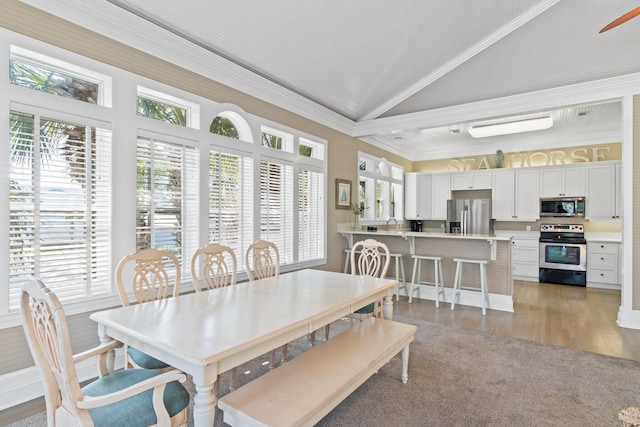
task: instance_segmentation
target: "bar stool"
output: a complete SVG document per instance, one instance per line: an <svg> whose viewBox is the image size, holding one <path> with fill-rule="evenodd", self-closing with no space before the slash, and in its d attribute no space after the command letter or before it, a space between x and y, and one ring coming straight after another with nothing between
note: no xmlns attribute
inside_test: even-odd
<svg viewBox="0 0 640 427"><path fill-rule="evenodd" d="M396 301L399 301L399 292L400 288L404 288L407 292L407 284L406 280L404 267L403 262L403 254L399 253L391 253L390 256L395 262L395 280L398 280L399 284L395 286ZM350 259L350 249L345 249L346 258L345 260L344 273L349 273ZM383 257L386 255L382 252L381 256Z"/></svg>
<svg viewBox="0 0 640 427"><path fill-rule="evenodd" d="M486 270L487 260L478 260L454 258L453 260L456 264L455 277L453 287L454 292L451 306L451 310L454 310L455 302L460 293L461 289L476 291L481 292L482 304L482 314L486 316L486 310L489 305L489 297L487 287L487 281ZM462 270L464 264L474 264L479 266L480 276L480 288L476 287L462 286L461 282L462 280Z"/></svg>
<svg viewBox="0 0 640 427"><path fill-rule="evenodd" d="M409 303L411 303L414 291L414 284L426 284L435 286L436 290L436 297L435 304L439 308L440 296L442 293L442 301L445 302L445 293L443 281L442 266L442 261L440 256L412 255L414 262L409 294ZM422 261L433 261L434 265L434 282L426 281L420 281L421 273L421 265Z"/></svg>

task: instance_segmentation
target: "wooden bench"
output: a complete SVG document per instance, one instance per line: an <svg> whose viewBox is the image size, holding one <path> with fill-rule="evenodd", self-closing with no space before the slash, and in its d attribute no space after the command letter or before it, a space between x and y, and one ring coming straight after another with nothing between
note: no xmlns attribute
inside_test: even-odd
<svg viewBox="0 0 640 427"><path fill-rule="evenodd" d="M414 338L417 326L376 318L370 318L362 322L358 322L355 326L306 352L238 389L220 398L217 405L224 411L224 421L232 426L313 426L397 354L402 350L402 383L407 382L409 344Z"/></svg>

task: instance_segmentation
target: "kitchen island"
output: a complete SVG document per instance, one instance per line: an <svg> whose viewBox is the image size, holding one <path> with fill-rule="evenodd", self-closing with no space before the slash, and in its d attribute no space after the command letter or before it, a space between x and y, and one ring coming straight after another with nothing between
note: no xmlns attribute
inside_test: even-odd
<svg viewBox="0 0 640 427"><path fill-rule="evenodd" d="M511 236L456 234L437 232L413 232L405 230L374 231L341 229L337 232L347 239L349 248L358 241L370 238L383 242L388 246L391 252L401 254L407 282L411 282L411 273L413 269L412 254L421 255L440 256L442 260L443 278L445 290L445 302L450 303L453 295L452 286L455 274L455 264L452 258L479 259L487 260L487 275L490 309L513 312L513 281L511 275ZM478 292L462 290L460 297L460 302L455 304L481 307L481 300ZM414 298L430 299L436 301L436 291L433 285L415 284L418 291L414 293ZM475 268L466 267L463 273L463 283L475 286L480 284L479 272ZM433 281L434 276L432 263L423 263L421 277L415 281ZM394 263L391 262L388 275L395 277ZM408 295L408 286L401 295Z"/></svg>

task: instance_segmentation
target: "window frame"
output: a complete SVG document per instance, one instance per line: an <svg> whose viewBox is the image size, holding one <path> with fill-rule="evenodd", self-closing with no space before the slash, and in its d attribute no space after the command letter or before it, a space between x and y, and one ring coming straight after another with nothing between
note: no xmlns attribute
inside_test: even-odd
<svg viewBox="0 0 640 427"><path fill-rule="evenodd" d="M359 151L356 164L358 178L356 188L356 195L357 203L364 206L363 212L359 220L361 224L375 224L394 218L401 222L404 217L404 168L400 165L390 162L385 157L380 158L364 152Z"/></svg>

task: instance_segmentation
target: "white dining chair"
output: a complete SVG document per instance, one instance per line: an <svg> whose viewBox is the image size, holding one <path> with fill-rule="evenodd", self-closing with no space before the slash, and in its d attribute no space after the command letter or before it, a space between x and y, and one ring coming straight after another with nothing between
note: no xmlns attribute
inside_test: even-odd
<svg viewBox="0 0 640 427"><path fill-rule="evenodd" d="M157 300L179 295L180 279L181 279L180 264L176 256L169 252L152 248L148 248L137 252L129 254L123 257L116 268L116 281L122 305L127 306L131 304L125 284L124 277L125 268L129 265L133 265L133 274L131 280L131 291L137 304ZM140 368L165 370L172 369L169 365L134 348L125 346L125 366L131 366ZM174 274L173 280L166 265L169 265Z"/></svg>
<svg viewBox="0 0 640 427"><path fill-rule="evenodd" d="M195 291L198 292L235 285L237 276L237 265L235 253L230 247L221 245L216 243L211 243L196 250L191 261L191 272ZM234 390L237 386L237 370L234 366L230 371L229 389ZM219 386L220 382L219 379L216 383L215 395L219 395Z"/></svg>
<svg viewBox="0 0 640 427"><path fill-rule="evenodd" d="M259 240L248 246L245 256L245 263L249 280L251 281L264 278L278 276L280 271L280 255L277 246L272 242L264 240Z"/></svg>
<svg viewBox="0 0 640 427"><path fill-rule="evenodd" d="M47 422L48 427L67 426L163 426L187 426L187 415L190 398L189 392L180 383L186 380L185 374L177 370L166 372L144 369L125 369L109 373L106 367L107 353L122 345L114 340L78 354L73 354L66 316L57 296L39 280L31 279L21 290L21 310L25 335L36 366L43 380ZM80 385L76 370L76 364L98 357L99 378L84 386Z"/></svg>
<svg viewBox="0 0 640 427"><path fill-rule="evenodd" d="M259 240L249 245L245 254L245 264L247 271L248 279L252 281L265 278L278 276L280 272L280 255L277 246L272 242L264 240ZM284 362L287 357L287 346L286 344L281 347L281 361ZM269 368L275 367L275 350L270 352Z"/></svg>
<svg viewBox="0 0 640 427"><path fill-rule="evenodd" d="M191 270L195 291L197 292L236 284L237 270L237 265L235 253L230 247L221 245L216 243L211 243L196 250L191 261Z"/></svg>

